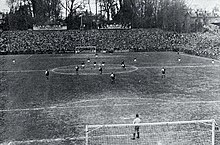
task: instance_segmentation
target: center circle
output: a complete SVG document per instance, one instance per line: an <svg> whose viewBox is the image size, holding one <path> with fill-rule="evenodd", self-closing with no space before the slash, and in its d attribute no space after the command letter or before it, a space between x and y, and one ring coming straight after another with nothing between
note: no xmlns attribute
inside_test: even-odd
<svg viewBox="0 0 220 145"><path fill-rule="evenodd" d="M84 68L80 66L79 65L79 70L77 74L76 71L76 65L72 65L59 67L52 69L51 71L57 74L68 75L77 75L75 74L84 75L98 75L100 74L99 69L100 65L102 68L102 74L111 74L112 72L116 74L127 73L133 72L137 70L138 70L138 68L134 66L128 65L127 64L125 68L120 67L122 66L121 65L115 64L107 64L104 66L102 66L99 64L95 66L91 64L88 64L87 66L86 64Z"/></svg>

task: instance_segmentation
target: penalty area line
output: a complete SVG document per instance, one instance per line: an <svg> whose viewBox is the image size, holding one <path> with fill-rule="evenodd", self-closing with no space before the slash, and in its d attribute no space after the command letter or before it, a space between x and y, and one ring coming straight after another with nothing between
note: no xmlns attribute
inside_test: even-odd
<svg viewBox="0 0 220 145"><path fill-rule="evenodd" d="M206 57L204 57L193 55L188 54L184 53L180 53L180 55L182 55L195 58L206 60L213 60L217 62L220 62L220 60L210 58Z"/></svg>

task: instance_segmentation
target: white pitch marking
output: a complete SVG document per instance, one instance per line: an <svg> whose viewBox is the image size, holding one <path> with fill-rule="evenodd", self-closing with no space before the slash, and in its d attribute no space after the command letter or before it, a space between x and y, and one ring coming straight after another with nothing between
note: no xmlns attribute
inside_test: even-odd
<svg viewBox="0 0 220 145"><path fill-rule="evenodd" d="M115 74L117 74L130 73L135 71L139 69L137 68L139 67L131 66L130 67L134 69L127 71L121 71L117 72L116 70ZM59 68L55 68L51 70L53 72L57 74L68 75L76 75L76 73L65 73L55 71L58 70L63 67L57 67ZM84 74L83 72L78 74L82 75L101 75L98 73L85 73ZM70 69L60 69L63 70L70 70ZM110 74L111 72L107 73L102 73L105 74ZM117 67L118 70L119 68L122 69L120 67ZM129 65L127 66L128 68L129 66ZM112 67L113 69L115 68L113 67ZM71 69L71 71L72 70L74 69Z"/></svg>
<svg viewBox="0 0 220 145"><path fill-rule="evenodd" d="M212 58L203 57L199 56L186 54L184 53L180 53L180 55L185 55L186 56L198 58L206 60L212 60ZM220 60L215 60L216 62L220 62Z"/></svg>
<svg viewBox="0 0 220 145"><path fill-rule="evenodd" d="M18 144L26 143L31 144L29 143L34 143L39 142L37 143L53 142L59 141L74 140L84 140L87 138L84 136L80 137L74 137L70 138L72 137L64 138L48 139L37 139L33 140L19 141L13 141L9 142L9 145ZM103 138L108 137L106 138L113 137L129 137L132 135L126 134L119 134L121 135L117 134L119 135L107 135L93 136L93 138ZM143 137L145 138L150 136L148 135L152 135L152 133L143 133L142 136ZM188 133L188 131L182 131L181 130L182 134ZM173 134L177 133L174 131L170 131L169 134L173 133ZM205 132L209 133L212 131L208 130L207 131L203 131L203 132L207 133ZM199 131L192 131L190 133L196 133ZM91 138L90 136L89 138Z"/></svg>
<svg viewBox="0 0 220 145"><path fill-rule="evenodd" d="M4 72L9 73L24 73L28 72L27 73L31 72L35 72L46 71L44 70L13 70L15 71L11 70L4 70L6 71L0 70L0 73Z"/></svg>
<svg viewBox="0 0 220 145"><path fill-rule="evenodd" d="M86 106L73 106L67 107L55 106L47 107L33 108L17 109L10 109L0 110L0 112L12 112L29 111L38 111L42 110L57 109L66 109L83 108L94 108L103 107L103 105L90 105ZM139 106L149 104L158 104L156 105L163 104L205 104L216 103L220 103L220 101L196 101L186 102L182 101L184 102L166 101L168 102L155 102L157 103L153 102L140 103L134 104L135 103L120 104L114 104L113 107L117 107L132 106Z"/></svg>
<svg viewBox="0 0 220 145"><path fill-rule="evenodd" d="M169 68L198 68L213 67L220 67L220 65L205 65L193 66L187 65L189 66L144 66L142 67L130 66L134 68L134 70L126 71L119 72L116 74L128 73L133 72L139 69L143 69L158 68L164 67ZM9 73L24 73L35 72L46 71L44 70L0 70L0 73L4 72ZM64 74L73 75L76 73L62 73L54 71L58 68L55 68L50 71L53 71L55 73L60 74ZM81 75L99 75L99 73L81 73ZM105 74L111 74L109 73L102 73Z"/></svg>
<svg viewBox="0 0 220 145"><path fill-rule="evenodd" d="M163 67L168 68L199 68L212 67L220 67L220 65L205 65L193 66L187 65L189 66L149 66L137 67L140 68L146 69L150 68L148 69L153 68L159 68Z"/></svg>
<svg viewBox="0 0 220 145"><path fill-rule="evenodd" d="M72 138L63 138L49 139L41 139L37 140L36 138L36 140L32 140L20 141L12 141L8 144L11 145L16 144L29 143L29 144L32 143L36 142L40 143L41 141L41 143L46 142L53 142L60 141L64 141L68 139L69 140L83 140L86 138L84 137L74 137Z"/></svg>
<svg viewBox="0 0 220 145"><path fill-rule="evenodd" d="M27 57L26 60L31 58L33 55L31 55Z"/></svg>

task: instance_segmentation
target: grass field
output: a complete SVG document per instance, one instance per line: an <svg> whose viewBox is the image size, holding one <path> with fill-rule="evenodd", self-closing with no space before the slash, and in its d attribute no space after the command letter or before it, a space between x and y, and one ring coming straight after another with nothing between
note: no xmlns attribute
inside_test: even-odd
<svg viewBox="0 0 220 145"><path fill-rule="evenodd" d="M0 133L0 143L5 144L7 143L23 145L32 144L85 144L85 125L92 124L117 124L132 123L136 113L139 113L143 122L185 121L192 120L204 120L215 119L220 125L220 62L216 60L213 65L212 60L204 58L182 54L178 55L172 52L151 52L147 53L127 53L99 54L98 58L91 54L35 55L24 55L0 56L3 61L1 68L1 83L0 118L1 124ZM105 62L102 75L99 74L98 69L91 66L95 60L98 63ZM74 67L81 64L82 60L86 62L86 70L79 70L79 75L76 75ZM111 83L110 76L111 71L116 73L116 80L114 84ZM126 70L120 69L120 63L124 60L128 66ZM166 78L161 78L161 68L166 67ZM51 70L49 79L46 79L44 73L46 69ZM217 132L216 139L216 144L220 144L220 139ZM91 60L91 64L87 64L88 56ZM181 57L181 62L178 61L178 57ZM132 61L137 57L137 62ZM134 141L133 144L139 144Z"/></svg>

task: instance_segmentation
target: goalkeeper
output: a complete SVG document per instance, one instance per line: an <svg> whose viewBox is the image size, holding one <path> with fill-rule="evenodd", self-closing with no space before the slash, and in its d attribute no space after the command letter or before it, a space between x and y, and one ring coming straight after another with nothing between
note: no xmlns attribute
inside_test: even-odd
<svg viewBox="0 0 220 145"><path fill-rule="evenodd" d="M138 114L136 114L136 118L134 119L133 124L138 124L136 125L135 126L135 133L134 131L132 140L135 140L136 132L137 134L137 138L140 138L139 127L138 125L141 121L141 119L140 119Z"/></svg>

